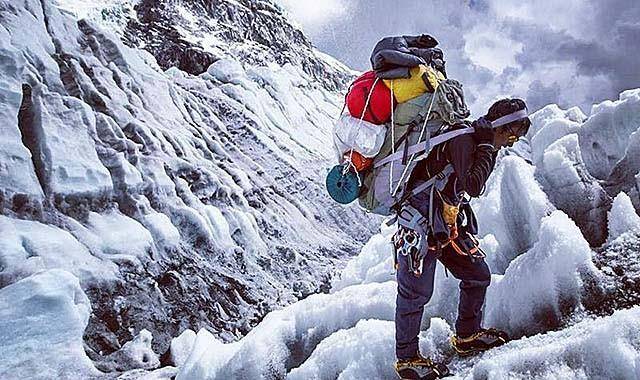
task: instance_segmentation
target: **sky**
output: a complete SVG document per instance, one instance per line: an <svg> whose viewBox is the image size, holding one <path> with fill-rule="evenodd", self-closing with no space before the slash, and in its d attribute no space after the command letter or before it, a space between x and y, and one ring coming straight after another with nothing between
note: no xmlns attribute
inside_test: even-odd
<svg viewBox="0 0 640 380"><path fill-rule="evenodd" d="M588 116L592 104L608 99L616 100L622 90L640 87L640 0L453 0L278 0L301 27L317 48L335 57L356 70L368 70L370 51L380 38L393 35L414 35L426 33L435 37L444 51L449 77L460 80L465 85L465 94L475 115L482 115L495 100L509 96L525 99L531 111L550 103L556 103L565 108L579 105Z"/></svg>

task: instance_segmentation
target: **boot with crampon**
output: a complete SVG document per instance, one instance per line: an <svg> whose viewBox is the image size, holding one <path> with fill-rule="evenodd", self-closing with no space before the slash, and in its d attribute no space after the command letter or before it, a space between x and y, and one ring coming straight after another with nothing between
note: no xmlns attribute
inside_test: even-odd
<svg viewBox="0 0 640 380"><path fill-rule="evenodd" d="M470 356L502 345L508 342L509 338L507 333L503 331L491 328L489 329L482 329L476 333L468 337L463 337L455 336L451 338L452 345L455 351L461 356Z"/></svg>
<svg viewBox="0 0 640 380"><path fill-rule="evenodd" d="M395 367L397 373L400 379L423 380L433 380L447 377L451 375L447 367L443 364L433 362L433 361L418 354L415 358L399 360L396 362Z"/></svg>

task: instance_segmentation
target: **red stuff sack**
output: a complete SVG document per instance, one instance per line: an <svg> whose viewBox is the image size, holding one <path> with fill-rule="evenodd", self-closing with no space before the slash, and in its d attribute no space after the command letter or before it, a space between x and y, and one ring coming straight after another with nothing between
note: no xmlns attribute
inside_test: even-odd
<svg viewBox="0 0 640 380"><path fill-rule="evenodd" d="M358 119L362 119L373 124L380 125L384 124L390 121L391 117L392 107L395 107L395 100L392 101L392 93L380 78L376 81L376 75L374 71L368 71L356 79L351 86L346 97L346 104L351 116ZM365 106L370 95L370 99L365 113Z"/></svg>

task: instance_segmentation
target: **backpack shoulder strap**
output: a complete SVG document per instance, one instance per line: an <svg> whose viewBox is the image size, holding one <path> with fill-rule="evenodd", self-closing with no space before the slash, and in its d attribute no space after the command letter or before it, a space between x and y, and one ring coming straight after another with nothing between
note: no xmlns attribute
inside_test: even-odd
<svg viewBox="0 0 640 380"><path fill-rule="evenodd" d="M474 128L471 127L455 130L438 135L426 141L415 144L409 147L405 153L409 155L423 152L454 138L466 134L470 134L474 132ZM399 160L403 158L405 152L400 151L390 155L379 161L373 167L377 168L390 162Z"/></svg>

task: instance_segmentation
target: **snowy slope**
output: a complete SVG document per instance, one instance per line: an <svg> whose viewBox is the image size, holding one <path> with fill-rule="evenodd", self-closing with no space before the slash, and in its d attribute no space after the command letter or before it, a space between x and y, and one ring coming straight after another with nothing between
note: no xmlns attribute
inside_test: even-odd
<svg viewBox="0 0 640 380"><path fill-rule="evenodd" d="M0 115L3 138L0 144L0 286L4 287L46 269L60 268L77 276L93 307L85 337L91 357L99 362L145 328L154 335L153 347L160 355L168 349L170 339L186 329L207 327L226 342L246 334L267 312L329 287L331 276L358 248L379 223L354 208L334 208L323 187L325 171L334 158L327 137L341 106L342 95L312 78L299 61L281 64L264 55L258 65L229 58L219 59L198 77L173 68L163 72L149 53L124 46L119 38L90 21L77 20L48 1L1 0L0 7ZM343 70L332 62L316 69ZM298 49L313 58L313 51L305 45ZM245 21L240 13L237 28L242 28ZM339 74L345 78L351 75L346 69ZM273 20L284 22L276 13Z"/></svg>

